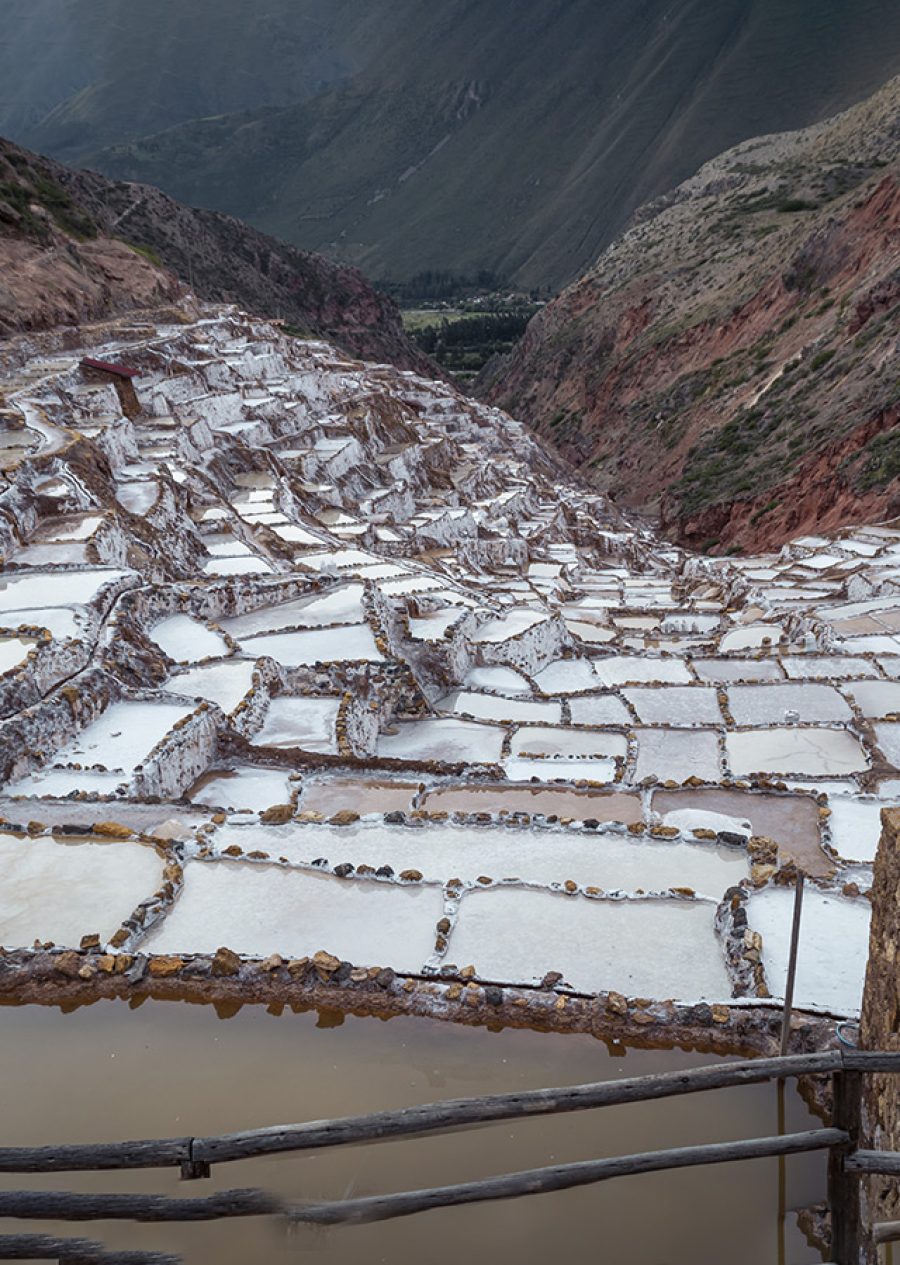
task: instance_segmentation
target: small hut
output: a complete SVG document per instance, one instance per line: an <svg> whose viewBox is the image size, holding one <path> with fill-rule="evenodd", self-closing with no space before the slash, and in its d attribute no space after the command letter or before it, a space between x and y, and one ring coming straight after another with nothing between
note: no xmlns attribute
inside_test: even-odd
<svg viewBox="0 0 900 1265"><path fill-rule="evenodd" d="M89 358L83 358L79 364L86 381L93 382L112 383L116 390L124 415L133 419L140 413L140 406L134 386L134 379L140 376L140 371L118 363Z"/></svg>

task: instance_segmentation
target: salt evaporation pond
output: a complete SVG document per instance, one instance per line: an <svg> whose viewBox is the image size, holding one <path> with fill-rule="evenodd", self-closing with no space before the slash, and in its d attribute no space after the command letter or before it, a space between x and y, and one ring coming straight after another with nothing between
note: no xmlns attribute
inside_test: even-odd
<svg viewBox="0 0 900 1265"><path fill-rule="evenodd" d="M895 807L899 801L886 799L858 798L833 794L829 799L830 814L829 823L832 844L842 857L860 862L873 862L881 835L881 810L886 807Z"/></svg>
<svg viewBox="0 0 900 1265"><path fill-rule="evenodd" d="M229 648L223 637L198 620L183 614L176 614L161 621L152 627L149 635L165 654L177 662L195 662L208 657L222 656L229 653Z"/></svg>
<svg viewBox="0 0 900 1265"><path fill-rule="evenodd" d="M401 971L418 972L433 952L435 927L444 912L441 889L423 886L402 887L363 880L347 883L327 875L229 861L193 862L186 864L183 894L163 923L151 931L143 945L153 953L192 952L213 953L223 943L241 954L264 957L278 952L287 957L311 956L324 947L343 960L359 963L387 965Z"/></svg>
<svg viewBox="0 0 900 1265"><path fill-rule="evenodd" d="M628 710L619 698L613 694L586 694L572 698L569 705L571 720L574 725L598 726L609 725L631 726L632 721Z"/></svg>
<svg viewBox="0 0 900 1265"><path fill-rule="evenodd" d="M412 799L419 789L419 783L349 778L332 778L304 782L301 793L301 806L304 811L318 812L327 815L343 809L357 812L361 815L368 814L410 810Z"/></svg>
<svg viewBox="0 0 900 1265"><path fill-rule="evenodd" d="M692 775L704 781L717 782L721 776L721 760L718 734L711 731L693 731L646 728L637 730L638 752L635 780L639 782L646 777L654 777L661 781L683 782Z"/></svg>
<svg viewBox="0 0 900 1265"><path fill-rule="evenodd" d="M627 741L622 734L570 729L562 727L535 727L521 727L511 739L511 751L512 755L579 756L617 756L624 758L627 753Z"/></svg>
<svg viewBox="0 0 900 1265"><path fill-rule="evenodd" d="M103 586L124 578L129 572L118 570L99 570L57 571L51 574L14 574L0 575L0 614L30 607L36 608L64 606L72 604L87 604L94 598Z"/></svg>
<svg viewBox="0 0 900 1265"><path fill-rule="evenodd" d="M722 717L715 690L704 686L676 686L663 690L650 687L627 688L622 691L623 695L635 710L640 723L650 725L660 724L675 726L721 725Z"/></svg>
<svg viewBox="0 0 900 1265"><path fill-rule="evenodd" d="M456 691L436 701L435 710L467 714L478 718L496 721L533 722L543 721L557 725L561 719L561 705L555 702L507 698L465 691Z"/></svg>
<svg viewBox="0 0 900 1265"><path fill-rule="evenodd" d="M640 822L643 816L640 797L636 794L582 791L544 786L474 785L439 787L426 793L424 804L431 811L497 812L524 812L537 815L566 817L578 820L618 821L627 824Z"/></svg>
<svg viewBox="0 0 900 1265"><path fill-rule="evenodd" d="M47 1006L5 1009L0 1076L17 1089L4 1100L5 1145L33 1146L139 1137L209 1135L283 1123L361 1114L447 1099L681 1070L714 1062L711 1056L685 1051L629 1050L582 1035L477 1029L401 1017L388 1023L327 1012L273 1013L260 1006L232 1010L149 1001L137 1008L106 1001L68 1013ZM724 1242L729 1265L756 1265L774 1258L801 1265L820 1260L797 1228L792 1211L825 1198L825 1160L819 1153L787 1158L786 1217L778 1210L779 1160L652 1174L519 1201L477 1204L331 1232L301 1230L292 1236L257 1218L165 1226L120 1222L76 1233L104 1240L112 1250L129 1248L179 1253L188 1265L293 1264L311 1254L326 1265L423 1265L455 1265L460 1259L483 1260L485 1244L501 1242L519 1265L580 1265L600 1226L609 1261L648 1265L684 1258L694 1265L721 1265ZM203 1193L258 1185L289 1198L328 1199L449 1184L542 1165L819 1127L789 1082L780 1123L776 1086L753 1085L734 1090L522 1121L400 1142L215 1166ZM133 1174L65 1174L65 1188L94 1193L117 1189L184 1197L176 1169ZM0 1188L22 1187L17 1175L0 1175ZM300 1074L267 1075L265 1068L300 1069ZM60 1232L60 1228L33 1222L33 1232ZM72 1067L78 1068L78 1093L72 1093Z"/></svg>
<svg viewBox="0 0 900 1265"><path fill-rule="evenodd" d="M839 1015L859 1014L868 955L871 907L866 899L851 900L836 894L821 892L807 885L803 898L794 1003L798 1008L823 1009ZM748 924L763 937L763 962L770 992L775 999L783 997L788 965L794 890L782 888L768 888L752 895L747 905Z"/></svg>
<svg viewBox="0 0 900 1265"><path fill-rule="evenodd" d="M130 842L103 843L94 838L80 839L71 836L27 838L0 834L0 944L10 948L31 946L36 940L77 947L84 935L99 933L104 944L141 901L152 895L161 882L163 862L152 847Z"/></svg>
<svg viewBox="0 0 900 1265"><path fill-rule="evenodd" d="M246 660L234 660L200 667L173 675L162 688L167 692L191 698L198 697L217 704L225 712L230 714L251 688L255 664Z"/></svg>
<svg viewBox="0 0 900 1265"><path fill-rule="evenodd" d="M808 683L753 686L736 685L728 690L729 708L738 726L778 724L784 721L787 713L793 713L793 719L802 723L831 722L851 722L854 716L846 700L831 685Z"/></svg>
<svg viewBox="0 0 900 1265"><path fill-rule="evenodd" d="M868 766L865 754L857 739L845 730L820 728L795 728L791 727L753 730L726 734L725 742L728 761L735 777L743 777L754 773L795 774L810 776L825 776L865 771Z"/></svg>
<svg viewBox="0 0 900 1265"><path fill-rule="evenodd" d="M333 753L337 750L336 725L341 699L325 697L296 697L280 696L271 700L262 727L252 738L253 745L286 748L294 747L313 752Z"/></svg>
<svg viewBox="0 0 900 1265"><path fill-rule="evenodd" d="M426 880L444 882L455 876L470 883L483 875L498 879L515 877L528 882L559 883L569 880L611 891L665 891L671 887L689 887L718 900L724 890L749 875L746 851L714 844L637 839L627 835L515 830L478 830L471 827L434 826L397 830L374 824L348 827L310 826L280 828L274 841L270 827L220 828L213 841L218 849L236 842L246 852L259 848L294 862L309 863L321 856L335 864L347 862L378 867L389 864L397 873L416 868Z"/></svg>
<svg viewBox="0 0 900 1265"><path fill-rule="evenodd" d="M877 719L892 714L900 714L900 682L860 681L845 687L848 694L852 697L864 716Z"/></svg>
<svg viewBox="0 0 900 1265"><path fill-rule="evenodd" d="M203 775L186 794L192 803L217 808L252 811L257 812L272 806L287 803L291 794L291 784L285 771L247 766L240 766L232 770L211 771Z"/></svg>
<svg viewBox="0 0 900 1265"><path fill-rule="evenodd" d="M395 734L383 733L378 738L377 755L421 763L431 759L447 762L494 763L500 759L505 731L492 725L447 718L397 723Z"/></svg>
<svg viewBox="0 0 900 1265"><path fill-rule="evenodd" d="M464 686L472 690L482 690L514 695L531 693L531 687L522 675L512 668L498 665L472 668L464 678Z"/></svg>
<svg viewBox="0 0 900 1265"><path fill-rule="evenodd" d="M33 639L14 637L12 638L0 638L0 675L10 671L19 666L27 657L30 651L36 643Z"/></svg>
<svg viewBox="0 0 900 1265"><path fill-rule="evenodd" d="M594 669L599 682L608 686L620 686L633 683L663 683L679 685L691 684L691 677L684 663L679 660L654 659L619 656L619 657L594 660Z"/></svg>
<svg viewBox="0 0 900 1265"><path fill-rule="evenodd" d="M335 661L359 661L378 662L384 658L375 643L374 635L367 623L310 631L275 633L242 638L241 645L245 652L254 656L269 656L288 667Z"/></svg>
<svg viewBox="0 0 900 1265"><path fill-rule="evenodd" d="M221 625L235 640L261 633L275 632L294 627L357 623L362 620L363 614L361 602L364 586L357 584L338 585L326 593L309 596L274 605L261 607L244 615L220 620Z"/></svg>
<svg viewBox="0 0 900 1265"><path fill-rule="evenodd" d="M107 791L132 774L135 768L177 722L191 713L193 707L183 704L129 700L111 704L100 716L81 730L73 742L55 753L52 766L37 771L30 776L9 784L5 789L9 794L67 794L73 790L105 787ZM74 763L86 766L84 770L59 768ZM106 771L90 769L95 764L104 765Z"/></svg>
<svg viewBox="0 0 900 1265"><path fill-rule="evenodd" d="M489 892L474 890L464 895L458 924L452 932L449 952L457 964L473 964L481 978L527 984L541 980L548 971L559 971L574 989L590 993L609 989L631 996L692 1001L730 1001L732 990L721 947L714 929L715 903L691 903L670 899L598 901L535 890L503 888Z"/></svg>

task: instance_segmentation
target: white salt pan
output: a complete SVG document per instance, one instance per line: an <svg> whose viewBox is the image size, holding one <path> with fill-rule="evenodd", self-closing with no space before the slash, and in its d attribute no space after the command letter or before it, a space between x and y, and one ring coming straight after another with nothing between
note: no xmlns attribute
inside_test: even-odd
<svg viewBox="0 0 900 1265"><path fill-rule="evenodd" d="M224 655L229 652L227 644L223 638L200 621L184 614L176 614L159 622L150 629L149 635L165 654L177 662L195 662L204 658Z"/></svg>
<svg viewBox="0 0 900 1265"><path fill-rule="evenodd" d="M105 943L139 902L152 895L161 882L163 863L153 848L134 843L65 842L46 837L23 840L0 835L0 943L8 947L30 946L35 939L77 948L83 935L98 932Z"/></svg>
<svg viewBox="0 0 900 1265"><path fill-rule="evenodd" d="M505 731L495 726L452 718L430 719L397 724L397 735L383 734L378 739L377 752L379 756L418 761L434 759L447 762L494 763L499 760Z"/></svg>
<svg viewBox="0 0 900 1265"><path fill-rule="evenodd" d="M869 946L870 905L864 900L851 901L835 895L827 895L807 886L803 901L794 999L795 1005L825 1008L839 1015L857 1015L860 1006ZM783 997L786 978L794 896L793 889L768 888L750 898L747 909L749 925L763 937L763 961L769 990L775 999Z"/></svg>
<svg viewBox="0 0 900 1265"><path fill-rule="evenodd" d="M868 767L864 752L856 738L844 730L818 728L772 728L727 734L725 739L728 762L734 775L739 777L755 773L790 773L811 776L837 775L863 771Z"/></svg>
<svg viewBox="0 0 900 1265"><path fill-rule="evenodd" d="M271 700L262 729L252 739L253 745L287 748L295 747L312 752L337 753L337 745L335 727L341 699L324 697L282 697Z"/></svg>
<svg viewBox="0 0 900 1265"><path fill-rule="evenodd" d="M467 894L462 901L459 920L450 937L447 959L461 965L472 963L481 977L504 982L534 983L551 970L560 971L571 986L588 994L611 989L626 995L684 1000L728 1000L731 988L713 923L715 906L705 903L683 903L672 900L611 903L526 890L501 889Z"/></svg>
<svg viewBox="0 0 900 1265"><path fill-rule="evenodd" d="M372 631L368 623L316 630L267 634L243 639L240 644L245 652L254 656L270 656L283 665L290 667L332 661L381 661L383 657L376 645Z"/></svg>
<svg viewBox="0 0 900 1265"><path fill-rule="evenodd" d="M416 886L403 887L359 880L344 881L325 875L229 862L188 863L182 896L162 925L151 932L144 947L155 953L184 952L213 952L223 944L240 953L264 957L277 952L287 957L311 956L321 948L357 965L389 966L402 971L419 971L433 952L436 923L444 911L440 888Z"/></svg>
<svg viewBox="0 0 900 1265"><path fill-rule="evenodd" d="M234 660L201 667L172 676L163 687L166 692L182 695L190 698L199 697L215 703L227 714L231 712L248 692L252 684L254 664L246 660Z"/></svg>

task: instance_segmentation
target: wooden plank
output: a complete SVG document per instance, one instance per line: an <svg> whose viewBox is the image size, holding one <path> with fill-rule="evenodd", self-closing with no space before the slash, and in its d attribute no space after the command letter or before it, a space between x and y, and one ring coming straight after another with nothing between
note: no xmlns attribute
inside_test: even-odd
<svg viewBox="0 0 900 1265"><path fill-rule="evenodd" d="M114 1143L84 1144L69 1144L31 1148L0 1148L0 1172L36 1172L95 1171L173 1167L191 1162L191 1138L182 1138L151 1140L137 1140Z"/></svg>
<svg viewBox="0 0 900 1265"><path fill-rule="evenodd" d="M845 1157L844 1164L845 1171L849 1172L892 1175L900 1175L900 1152L886 1152L871 1150L859 1149Z"/></svg>
<svg viewBox="0 0 900 1265"><path fill-rule="evenodd" d="M181 1265L181 1258L170 1254L148 1251L107 1251L103 1244L83 1239L68 1239L42 1234L19 1234L15 1235L0 1235L0 1260L56 1260L67 1263L77 1261L92 1265Z"/></svg>
<svg viewBox="0 0 900 1265"><path fill-rule="evenodd" d="M879 1222L874 1224L873 1229L873 1238L876 1244L890 1243L900 1241L900 1221L891 1221L889 1222Z"/></svg>
<svg viewBox="0 0 900 1265"><path fill-rule="evenodd" d="M831 1214L831 1254L837 1265L859 1265L862 1235L860 1182L856 1174L846 1168L845 1159L858 1145L861 1116L862 1078L861 1071L845 1071L833 1077L834 1099L832 1126L845 1134L847 1141L830 1152L828 1172L828 1197Z"/></svg>
<svg viewBox="0 0 900 1265"><path fill-rule="evenodd" d="M563 1113L745 1085L783 1077L832 1072L842 1065L839 1050L784 1058L756 1059L683 1071L565 1087L453 1100L337 1120L317 1121L241 1132L217 1137L193 1139L192 1159L213 1163L243 1159L269 1154L407 1137L498 1121Z"/></svg>
<svg viewBox="0 0 900 1265"><path fill-rule="evenodd" d="M900 1052L875 1051L859 1050L848 1047L842 1047L841 1056L844 1069L865 1072L895 1073L900 1071Z"/></svg>
<svg viewBox="0 0 900 1265"><path fill-rule="evenodd" d="M204 1221L238 1217L265 1216L284 1212L285 1200L262 1190L227 1190L204 1198L177 1199L156 1195L122 1194L89 1194L48 1191L0 1191L0 1217L37 1220L80 1221L101 1220L127 1220L143 1222L175 1222Z"/></svg>
<svg viewBox="0 0 900 1265"><path fill-rule="evenodd" d="M292 1221L325 1225L379 1221L415 1214L435 1208L552 1192L595 1183L617 1177L702 1165L800 1153L846 1144L847 1134L839 1129L829 1128L790 1135L679 1148L606 1159L560 1165L504 1175L474 1182L389 1195L307 1205L290 1209L289 1216Z"/></svg>
<svg viewBox="0 0 900 1265"><path fill-rule="evenodd" d="M28 1148L0 1148L0 1172L51 1172L188 1166L249 1158L268 1154L417 1136L438 1131L545 1114L549 1115L757 1083L766 1080L839 1071L900 1072L900 1053L844 1049L813 1054L749 1060L685 1071L574 1086L456 1100L336 1120L312 1121L201 1139L181 1138Z"/></svg>

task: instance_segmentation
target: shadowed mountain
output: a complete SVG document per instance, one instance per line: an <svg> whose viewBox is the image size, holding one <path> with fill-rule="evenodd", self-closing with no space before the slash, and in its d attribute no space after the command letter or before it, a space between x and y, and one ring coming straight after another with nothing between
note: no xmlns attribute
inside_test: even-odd
<svg viewBox="0 0 900 1265"><path fill-rule="evenodd" d="M716 0L493 0L490 5L458 0L437 5L411 0L194 0L135 6L124 0L8 0L7 32L0 56L0 127L38 149L115 176L155 183L182 200L231 212L286 240L357 264L373 277L403 279L433 267L471 275L483 268L527 286L560 284L578 274L624 225L634 208L683 179L703 161L746 136L808 124L862 98L900 68L900 7L891 0Z"/></svg>

